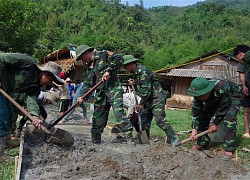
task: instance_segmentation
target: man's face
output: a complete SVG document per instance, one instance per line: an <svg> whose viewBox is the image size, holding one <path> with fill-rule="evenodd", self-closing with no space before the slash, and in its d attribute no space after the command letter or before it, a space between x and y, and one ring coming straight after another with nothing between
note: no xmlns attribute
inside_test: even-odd
<svg viewBox="0 0 250 180"><path fill-rule="evenodd" d="M80 58L82 61L83 62L88 64L92 62L93 62L94 58L94 52L92 51L87 51L81 55Z"/></svg>
<svg viewBox="0 0 250 180"><path fill-rule="evenodd" d="M46 72L44 72L41 77L40 82L40 86L47 86L52 84L53 80L52 79L52 75Z"/></svg>
<svg viewBox="0 0 250 180"><path fill-rule="evenodd" d="M125 65L122 67L128 71L128 72L132 72L135 71L135 63L130 63Z"/></svg>
<svg viewBox="0 0 250 180"><path fill-rule="evenodd" d="M203 102L205 102L208 98L210 96L211 92L208 93L201 96L198 96L197 99Z"/></svg>
<svg viewBox="0 0 250 180"><path fill-rule="evenodd" d="M245 53L241 52L239 52L239 54L234 57L238 60L239 63L243 64L244 62Z"/></svg>

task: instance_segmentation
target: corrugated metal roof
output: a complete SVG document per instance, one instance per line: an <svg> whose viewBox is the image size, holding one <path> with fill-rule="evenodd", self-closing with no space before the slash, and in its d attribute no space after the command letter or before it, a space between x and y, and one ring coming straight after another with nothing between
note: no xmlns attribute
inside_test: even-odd
<svg viewBox="0 0 250 180"><path fill-rule="evenodd" d="M217 71L201 70L185 69L172 69L169 73L165 74L168 76L177 77L196 77L213 78L218 78L222 77L222 73L221 71ZM159 74L161 74L160 72Z"/></svg>
<svg viewBox="0 0 250 180"><path fill-rule="evenodd" d="M211 51L199 57L193 59L181 64L169 67L166 67L156 71L153 72L158 73L165 73L169 71L171 69L177 68L181 68L181 67L189 64L193 64L199 62L208 60L210 58L216 57L216 56L220 57L221 56L226 58L231 61L232 59L232 61L236 61L236 62L238 61L234 58L229 56L224 53L228 51L229 50L222 52L221 52L217 50L212 50L214 51Z"/></svg>

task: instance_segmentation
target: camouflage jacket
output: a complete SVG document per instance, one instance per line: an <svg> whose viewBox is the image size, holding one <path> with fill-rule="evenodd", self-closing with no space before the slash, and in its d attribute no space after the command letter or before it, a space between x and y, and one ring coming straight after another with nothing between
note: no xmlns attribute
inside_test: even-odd
<svg viewBox="0 0 250 180"><path fill-rule="evenodd" d="M90 65L87 64L85 71L83 91L84 94L89 90L102 79L103 74L107 71L109 71L111 78L107 81L106 81L98 87L97 87L95 96L99 96L101 92L104 92L108 98L112 99L114 95L114 91L116 91L116 89L123 90L120 88L120 84L118 80L117 69L123 66L123 59L122 55L119 54L109 55L107 51L101 51L95 53L95 56L93 68L90 68Z"/></svg>
<svg viewBox="0 0 250 180"><path fill-rule="evenodd" d="M133 78L135 81L136 86L138 93L138 94L141 98L140 105L146 105L149 107L151 107L161 101L165 101L166 99L166 94L162 87L161 86L155 74L150 70L147 67L137 64L136 71Z"/></svg>
<svg viewBox="0 0 250 180"><path fill-rule="evenodd" d="M40 88L41 88L39 84L38 77L40 71L37 66L33 58L25 54L17 53L0 53L0 80L2 84L2 88L14 99L18 102L26 102L27 109L29 113L35 116L39 116L39 106L37 101L37 97L38 97L40 92Z"/></svg>
<svg viewBox="0 0 250 180"><path fill-rule="evenodd" d="M233 95L235 97L241 98L240 97L240 88L236 84L232 82L227 80L217 79L212 79L211 82L215 84L215 86L211 92L210 96L208 98L205 102L199 101L195 96L194 101L192 107L192 118L193 116L192 126L193 130L198 128L199 119L204 111L211 113L211 112L215 112L214 117L215 118L213 122L215 125L219 125L226 115L231 104Z"/></svg>

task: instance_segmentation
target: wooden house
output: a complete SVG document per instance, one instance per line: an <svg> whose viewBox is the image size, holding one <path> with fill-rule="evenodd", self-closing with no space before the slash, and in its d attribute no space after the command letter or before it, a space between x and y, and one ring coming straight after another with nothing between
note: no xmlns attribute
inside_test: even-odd
<svg viewBox="0 0 250 180"><path fill-rule="evenodd" d="M170 97L167 101L167 107L180 108L191 108L193 97L188 95L188 89L191 82L194 78L199 77L203 77L208 79L215 78L223 78L228 79L238 84L239 84L239 80L237 71L237 67L238 63L236 59L230 57L230 56L226 55L219 51L215 50L194 59L186 63L178 65L179 66L165 68L161 70L155 72L158 77L160 82L164 89L170 92Z"/></svg>
<svg viewBox="0 0 250 180"><path fill-rule="evenodd" d="M40 64L43 64L49 61L51 61L55 62L61 66L62 70L66 75L66 76L71 78L73 81L77 80L77 79L81 81L83 79L84 67L84 63L83 65L82 61L76 61L75 58L75 47L73 46L69 46L58 50L57 50L49 54L45 57L41 59L40 60Z"/></svg>

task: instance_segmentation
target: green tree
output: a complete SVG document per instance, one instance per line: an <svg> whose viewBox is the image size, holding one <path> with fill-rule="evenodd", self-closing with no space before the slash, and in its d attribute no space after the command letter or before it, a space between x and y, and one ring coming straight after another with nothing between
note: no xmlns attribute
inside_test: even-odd
<svg viewBox="0 0 250 180"><path fill-rule="evenodd" d="M41 14L40 10L32 0L0 0L0 50L4 52L17 52L33 54L35 46L39 37L41 33L41 27L42 25L40 20Z"/></svg>
<svg viewBox="0 0 250 180"><path fill-rule="evenodd" d="M131 6L120 4L120 0L55 0L35 0L34 2L38 3L40 8L43 12L43 22L44 26L43 31L42 38L39 38L36 55L39 56L46 52L50 52L63 47L70 43L77 45L83 44L87 44L100 50L105 49L126 54L131 54L140 59L141 62L151 69L156 70L167 66L171 66L184 63L201 55L215 49L222 51L233 47L237 44L247 42L249 34L248 30L250 25L249 14L247 8L249 3L245 0L229 0L225 1L219 0L212 0L196 4L195 6L181 7L164 6L147 9L143 8L143 0L138 0L139 4Z"/></svg>

